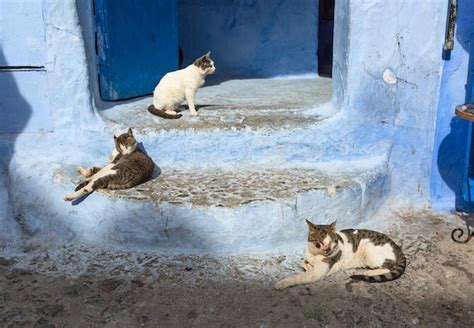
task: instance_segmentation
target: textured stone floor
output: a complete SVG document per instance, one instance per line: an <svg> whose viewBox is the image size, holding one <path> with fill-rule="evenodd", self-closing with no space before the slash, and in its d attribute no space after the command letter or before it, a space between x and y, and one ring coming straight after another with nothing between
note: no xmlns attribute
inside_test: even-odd
<svg viewBox="0 0 474 328"><path fill-rule="evenodd" d="M256 171L243 170L237 171L217 169L201 170L197 171L189 170L184 171L175 169L171 170L165 170L155 179L130 190L106 191L100 191L113 196L135 199L151 199L159 203L168 202L166 203L180 204L184 203L201 206L215 206L232 207L247 204L255 201L285 199L293 197L302 192L319 189L324 189L331 193L335 193L336 189L355 186L356 182L352 179L355 175L350 173L331 176L319 170L299 168L293 171L288 169L282 170L271 169Z"/></svg>
<svg viewBox="0 0 474 328"><path fill-rule="evenodd" d="M30 240L16 256L0 258L0 326L5 327L195 327L467 327L474 326L474 240L464 245L454 243L450 237L451 230L462 225L459 219L452 215L439 215L424 211L407 210L384 214L385 219L394 222L388 234L401 244L408 258L408 269L398 281L380 284L351 283L348 273L335 274L321 282L280 291L271 289L276 280L301 270L298 264L302 253L272 254L258 256L218 257L191 255L167 255L151 253L113 252L71 244L47 249Z"/></svg>
<svg viewBox="0 0 474 328"><path fill-rule="evenodd" d="M238 130L246 128L257 129L261 128L274 129L294 129L311 125L321 120L319 115L305 115L305 109L313 109L330 100L332 93L332 80L325 78L315 79L256 79L230 80L214 86L204 87L198 91L195 102L199 113L199 117L192 117L184 105L181 109L184 117L174 120L167 120L151 115L146 109L152 102L152 98L148 97L119 104L101 112L108 123L113 126L120 128L131 126L141 132L147 129L162 130L184 129L207 130L219 129L224 130Z"/></svg>

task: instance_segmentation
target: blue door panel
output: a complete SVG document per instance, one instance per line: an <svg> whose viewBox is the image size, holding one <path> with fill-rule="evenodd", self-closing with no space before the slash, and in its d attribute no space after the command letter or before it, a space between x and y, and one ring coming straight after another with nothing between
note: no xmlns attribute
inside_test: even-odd
<svg viewBox="0 0 474 328"><path fill-rule="evenodd" d="M103 100L118 100L150 94L163 75L178 68L178 29L177 0L95 0L95 7L97 31L97 45L100 94Z"/></svg>

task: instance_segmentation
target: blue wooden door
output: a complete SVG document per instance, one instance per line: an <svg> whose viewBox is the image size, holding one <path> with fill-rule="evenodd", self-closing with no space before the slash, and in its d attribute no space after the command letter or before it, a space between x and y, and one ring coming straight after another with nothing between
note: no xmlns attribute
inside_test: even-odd
<svg viewBox="0 0 474 328"><path fill-rule="evenodd" d="M97 32L97 50L100 92L102 100L118 100L150 94L163 75L178 68L178 33L177 0L95 0L95 8Z"/></svg>

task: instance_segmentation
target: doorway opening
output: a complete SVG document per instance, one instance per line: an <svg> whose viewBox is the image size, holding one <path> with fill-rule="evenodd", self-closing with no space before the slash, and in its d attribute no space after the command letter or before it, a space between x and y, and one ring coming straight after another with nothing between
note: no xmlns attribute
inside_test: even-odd
<svg viewBox="0 0 474 328"><path fill-rule="evenodd" d="M243 1L223 0L142 0L139 7L135 0L122 0L119 4L110 0L93 0L96 29L95 46L98 65L98 78L100 98L106 101L122 100L151 94L155 86L164 74L190 64L197 58L210 50L217 68L216 73L207 79L206 85L211 85L234 79L272 78L281 76L300 75L313 78L318 76L331 77L332 65L332 44L334 20L334 0L308 0L294 1L290 0L266 1L247 0Z"/></svg>
<svg viewBox="0 0 474 328"><path fill-rule="evenodd" d="M318 40L318 72L320 76L327 77L332 77L333 49L334 18L335 0L320 0L319 5L319 17Z"/></svg>

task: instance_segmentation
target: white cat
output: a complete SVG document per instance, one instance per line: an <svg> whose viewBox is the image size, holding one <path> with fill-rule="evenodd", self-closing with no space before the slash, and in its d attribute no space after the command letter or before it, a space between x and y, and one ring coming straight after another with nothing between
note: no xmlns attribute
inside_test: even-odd
<svg viewBox="0 0 474 328"><path fill-rule="evenodd" d="M215 72L214 62L210 57L210 51L208 53L194 61L194 63L183 69L168 73L162 78L156 87L153 94L153 105L149 106L148 111L153 114L165 118L178 118L183 115L177 114L176 110L184 100L186 100L192 115L197 116L198 114L196 110L194 101L196 92L205 82L205 77Z"/></svg>
<svg viewBox="0 0 474 328"><path fill-rule="evenodd" d="M276 289L284 289L288 287L315 282L322 279L328 275L342 270L360 268L369 268L364 274L356 274L351 276L352 279L373 283L385 282L397 279L404 273L406 266L406 259L401 248L386 235L375 231L360 229L348 229L337 232L335 222L330 225L316 225L307 220L309 229L307 246L305 252L305 259L302 265L306 272L290 276L274 284Z"/></svg>

